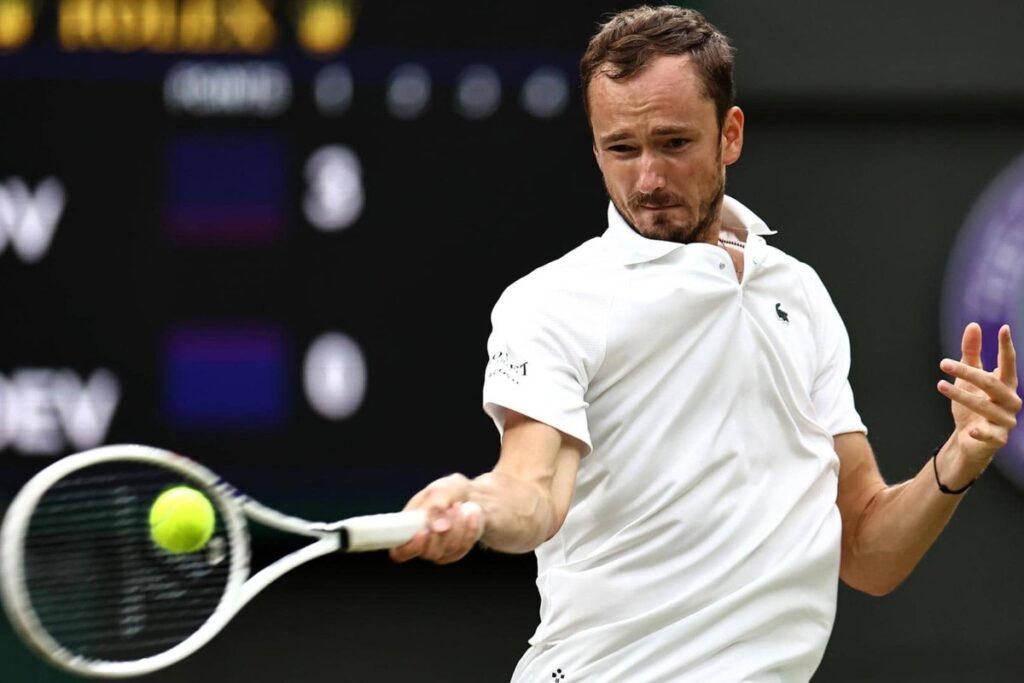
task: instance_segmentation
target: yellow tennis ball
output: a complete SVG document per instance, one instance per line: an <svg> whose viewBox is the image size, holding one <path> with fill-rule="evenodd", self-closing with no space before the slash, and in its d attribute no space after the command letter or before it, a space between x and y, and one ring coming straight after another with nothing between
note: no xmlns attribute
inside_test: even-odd
<svg viewBox="0 0 1024 683"><path fill-rule="evenodd" d="M157 545L171 553L178 554L194 552L204 547L210 539L214 531L216 518L213 506L204 494L187 486L175 486L161 493L154 502L149 514L150 535Z"/></svg>

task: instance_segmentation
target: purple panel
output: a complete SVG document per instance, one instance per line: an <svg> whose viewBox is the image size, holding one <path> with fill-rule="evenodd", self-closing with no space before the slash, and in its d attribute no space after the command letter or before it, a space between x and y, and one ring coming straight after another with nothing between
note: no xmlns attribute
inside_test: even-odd
<svg viewBox="0 0 1024 683"><path fill-rule="evenodd" d="M170 143L168 154L168 181L164 219L166 233L174 243L248 246L272 244L284 236L287 220L284 146L278 139L266 136L220 138L204 136L179 137Z"/></svg>
<svg viewBox="0 0 1024 683"><path fill-rule="evenodd" d="M165 345L163 395L167 418L174 426L183 427L266 430L281 426L288 413L287 345L284 333L278 327L263 325L182 326L169 334Z"/></svg>

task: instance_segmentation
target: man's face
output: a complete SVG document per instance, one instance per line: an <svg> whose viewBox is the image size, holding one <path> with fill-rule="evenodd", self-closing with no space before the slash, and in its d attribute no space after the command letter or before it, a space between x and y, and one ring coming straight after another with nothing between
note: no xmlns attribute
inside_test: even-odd
<svg viewBox="0 0 1024 683"><path fill-rule="evenodd" d="M680 242L714 241L718 234L726 168L740 157L743 135L743 112L736 107L729 109L720 128L713 101L702 94L701 79L687 56L659 56L638 73L625 80L613 80L599 71L590 82L589 95L595 154L610 198L627 221L644 237Z"/></svg>

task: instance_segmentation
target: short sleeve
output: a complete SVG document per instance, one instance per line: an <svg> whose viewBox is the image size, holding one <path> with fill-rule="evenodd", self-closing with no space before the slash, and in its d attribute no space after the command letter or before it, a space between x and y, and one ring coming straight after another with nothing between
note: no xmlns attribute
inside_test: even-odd
<svg viewBox="0 0 1024 683"><path fill-rule="evenodd" d="M856 410L853 392L849 380L851 358L849 337L844 323L827 290L817 274L807 266L807 288L815 321L815 338L817 350L816 367L811 396L820 423L832 435L854 432L866 433L867 429Z"/></svg>
<svg viewBox="0 0 1024 683"><path fill-rule="evenodd" d="M520 281L505 291L492 311L492 332L488 341L488 355L483 392L484 409L500 430L504 429L505 410L512 410L549 425L585 443L588 451L592 448L586 413L588 404L585 398L591 371L601 352L602 343L594 327L599 324L593 314L594 304L591 297L548 287L529 286Z"/></svg>

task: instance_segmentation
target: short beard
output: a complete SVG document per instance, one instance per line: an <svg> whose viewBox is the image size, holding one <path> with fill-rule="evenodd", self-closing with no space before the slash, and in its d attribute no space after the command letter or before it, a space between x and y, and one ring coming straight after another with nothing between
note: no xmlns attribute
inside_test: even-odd
<svg viewBox="0 0 1024 683"><path fill-rule="evenodd" d="M717 177L715 190L712 196L700 202L695 220L690 222L674 223L666 217L657 216L647 235L631 223L622 209L616 206L618 211L635 232L649 238L686 244L697 242L711 242L719 222L724 197L725 183L725 171L723 166ZM626 200L630 209L638 209L641 205L658 207L683 204L682 198L672 193L657 192L653 193L634 193Z"/></svg>

